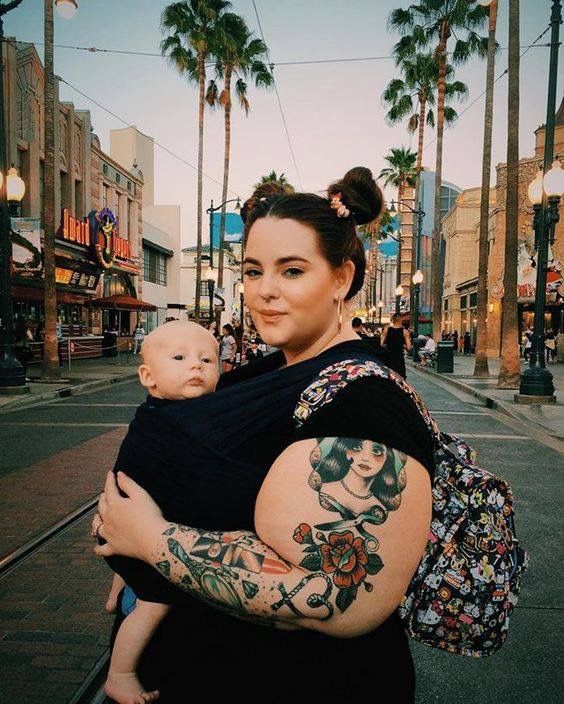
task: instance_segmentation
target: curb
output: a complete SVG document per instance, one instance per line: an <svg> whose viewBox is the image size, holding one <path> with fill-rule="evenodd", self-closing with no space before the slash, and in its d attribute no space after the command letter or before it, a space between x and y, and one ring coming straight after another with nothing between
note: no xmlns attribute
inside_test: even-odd
<svg viewBox="0 0 564 704"><path fill-rule="evenodd" d="M417 366L411 363L407 365L415 371L436 379L443 381L449 385L453 386L484 403L485 407L496 410L521 424L525 424L530 430L534 430L543 434L558 443L562 444L564 450L564 445L560 436L554 434L546 427L526 417L522 416L518 413L506 402L487 395L460 380L438 373L433 370Z"/></svg>
<svg viewBox="0 0 564 704"><path fill-rule="evenodd" d="M17 398L0 406L0 414L16 410L24 409L47 401L55 400L58 398L66 398L109 386L135 379L138 377L137 371L115 376L107 377L73 385L69 385L36 395L28 396L24 398Z"/></svg>

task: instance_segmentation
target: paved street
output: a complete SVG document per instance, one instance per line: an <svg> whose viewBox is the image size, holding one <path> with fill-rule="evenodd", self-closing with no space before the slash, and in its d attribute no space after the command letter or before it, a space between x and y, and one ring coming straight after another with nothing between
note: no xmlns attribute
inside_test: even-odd
<svg viewBox="0 0 564 704"><path fill-rule="evenodd" d="M532 703L557 704L564 684L558 654L564 597L556 566L563 562L559 539L563 456L557 450L529 437L526 427L454 388L439 386L435 377L409 369L409 380L417 387L442 428L468 438L479 454L479 462L510 480L515 493L518 535L531 554L531 565L527 573L519 606L514 614L509 640L498 654L486 660L463 659L413 644L418 678L418 704ZM4 701L16 704L70 704L76 689L105 650L111 619L101 611L110 578L105 564L93 559L88 515L0 579L0 675ZM89 393L0 414L0 445L4 450L0 463L0 558L95 495L99 490L103 474L110 467L126 427L144 392L133 380Z"/></svg>

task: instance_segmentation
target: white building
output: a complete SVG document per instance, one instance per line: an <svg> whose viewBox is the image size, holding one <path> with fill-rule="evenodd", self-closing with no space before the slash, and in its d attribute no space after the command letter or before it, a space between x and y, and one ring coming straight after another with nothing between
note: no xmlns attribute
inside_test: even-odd
<svg viewBox="0 0 564 704"><path fill-rule="evenodd" d="M110 131L110 151L112 158L127 168L141 171L144 180L143 191L143 287L142 296L143 300L156 306L158 311L142 313L146 330L150 331L163 322L167 316L181 317L186 315L180 288L181 254L180 205L156 205L154 194L154 139L143 134L135 126Z"/></svg>

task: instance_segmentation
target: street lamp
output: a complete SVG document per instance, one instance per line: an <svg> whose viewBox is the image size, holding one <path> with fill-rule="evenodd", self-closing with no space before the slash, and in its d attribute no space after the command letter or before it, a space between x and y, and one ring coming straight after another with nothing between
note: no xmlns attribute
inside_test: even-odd
<svg viewBox="0 0 564 704"><path fill-rule="evenodd" d="M244 283L240 282L238 285L238 290L240 301L240 315L241 337L242 341L244 333ZM243 351L243 342L242 342L241 347L241 358Z"/></svg>
<svg viewBox="0 0 564 704"><path fill-rule="evenodd" d="M401 298L403 295L403 286L400 284L398 284L395 289L395 313L398 314L400 313Z"/></svg>
<svg viewBox="0 0 564 704"><path fill-rule="evenodd" d="M378 321L379 326L381 326L382 322L382 310L384 306L384 303L382 299L379 299L377 304L379 316Z"/></svg>
<svg viewBox="0 0 564 704"><path fill-rule="evenodd" d="M424 277L422 271L418 268L411 279L414 286L413 302L414 306L413 331L414 340L419 336L419 317L420 295L420 287ZM412 351L414 361L418 362L418 350L414 344Z"/></svg>
<svg viewBox="0 0 564 704"><path fill-rule="evenodd" d="M23 179L19 176L16 168L12 165L8 172L6 188L8 205L10 214L13 218L18 216L19 205L25 194L26 187Z"/></svg>
<svg viewBox="0 0 564 704"><path fill-rule="evenodd" d="M25 386L25 374L22 366L13 354L14 348L13 311L11 292L11 269L12 246L10 236L11 226L7 200L7 188L3 186L7 180L3 176L7 171L6 132L4 109L4 70L2 49L4 40L3 25L3 16L20 4L23 0L13 0L7 4L0 3L0 172L1 176L0 181L0 357L0 393L14 394L28 392L30 388Z"/></svg>
<svg viewBox="0 0 564 704"><path fill-rule="evenodd" d="M78 3L74 0L55 0L55 6L57 10L61 17L65 19L72 19L76 12L78 8Z"/></svg>
<svg viewBox="0 0 564 704"><path fill-rule="evenodd" d="M214 299L214 290L217 279L217 271L213 267L210 260L210 264L204 272L203 277L207 282L208 287L209 303L209 319L210 325L214 318L214 307L213 303Z"/></svg>
<svg viewBox="0 0 564 704"><path fill-rule="evenodd" d="M554 143L557 77L559 45L559 27L562 20L561 0L553 0L551 16L551 42L548 84L547 112L543 166L529 187L528 194L534 208L533 225L535 236L534 246L537 252L534 328L529 364L521 373L519 392L513 397L516 403L555 403L554 386L552 374L545 368L544 323L546 300L546 286L549 243L554 244L555 226L559 219L558 207L564 188L564 181L562 167L559 161L554 161Z"/></svg>
<svg viewBox="0 0 564 704"><path fill-rule="evenodd" d="M414 285L413 304L412 326L414 331L418 331L420 296L420 285L423 280L423 276L420 270L421 264L421 241L423 221L425 213L421 208L416 209L411 206L405 200L400 203L409 210L413 214L417 216L417 233L415 243L415 265L416 271L412 279ZM421 280L417 285L414 278L418 271L421 275ZM394 201L392 199L391 207L394 214L396 214Z"/></svg>

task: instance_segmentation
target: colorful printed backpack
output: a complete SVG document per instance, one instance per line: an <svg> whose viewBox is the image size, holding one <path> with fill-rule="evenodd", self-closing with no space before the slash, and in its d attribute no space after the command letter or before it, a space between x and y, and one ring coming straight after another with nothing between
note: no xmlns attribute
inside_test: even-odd
<svg viewBox="0 0 564 704"><path fill-rule="evenodd" d="M515 535L512 491L505 481L475 464L475 452L458 437L441 433L416 392L401 376L376 362L351 359L326 367L302 393L294 412L294 421L299 428L312 413L333 400L338 392L356 379L372 376L388 379L396 384L412 398L434 438L436 445L436 471L432 488L433 508L429 539L422 559L398 609L400 617L408 633L418 641L456 654L479 657L493 654L507 638L510 616L517 602L521 577L527 566L528 556L519 545Z"/></svg>

